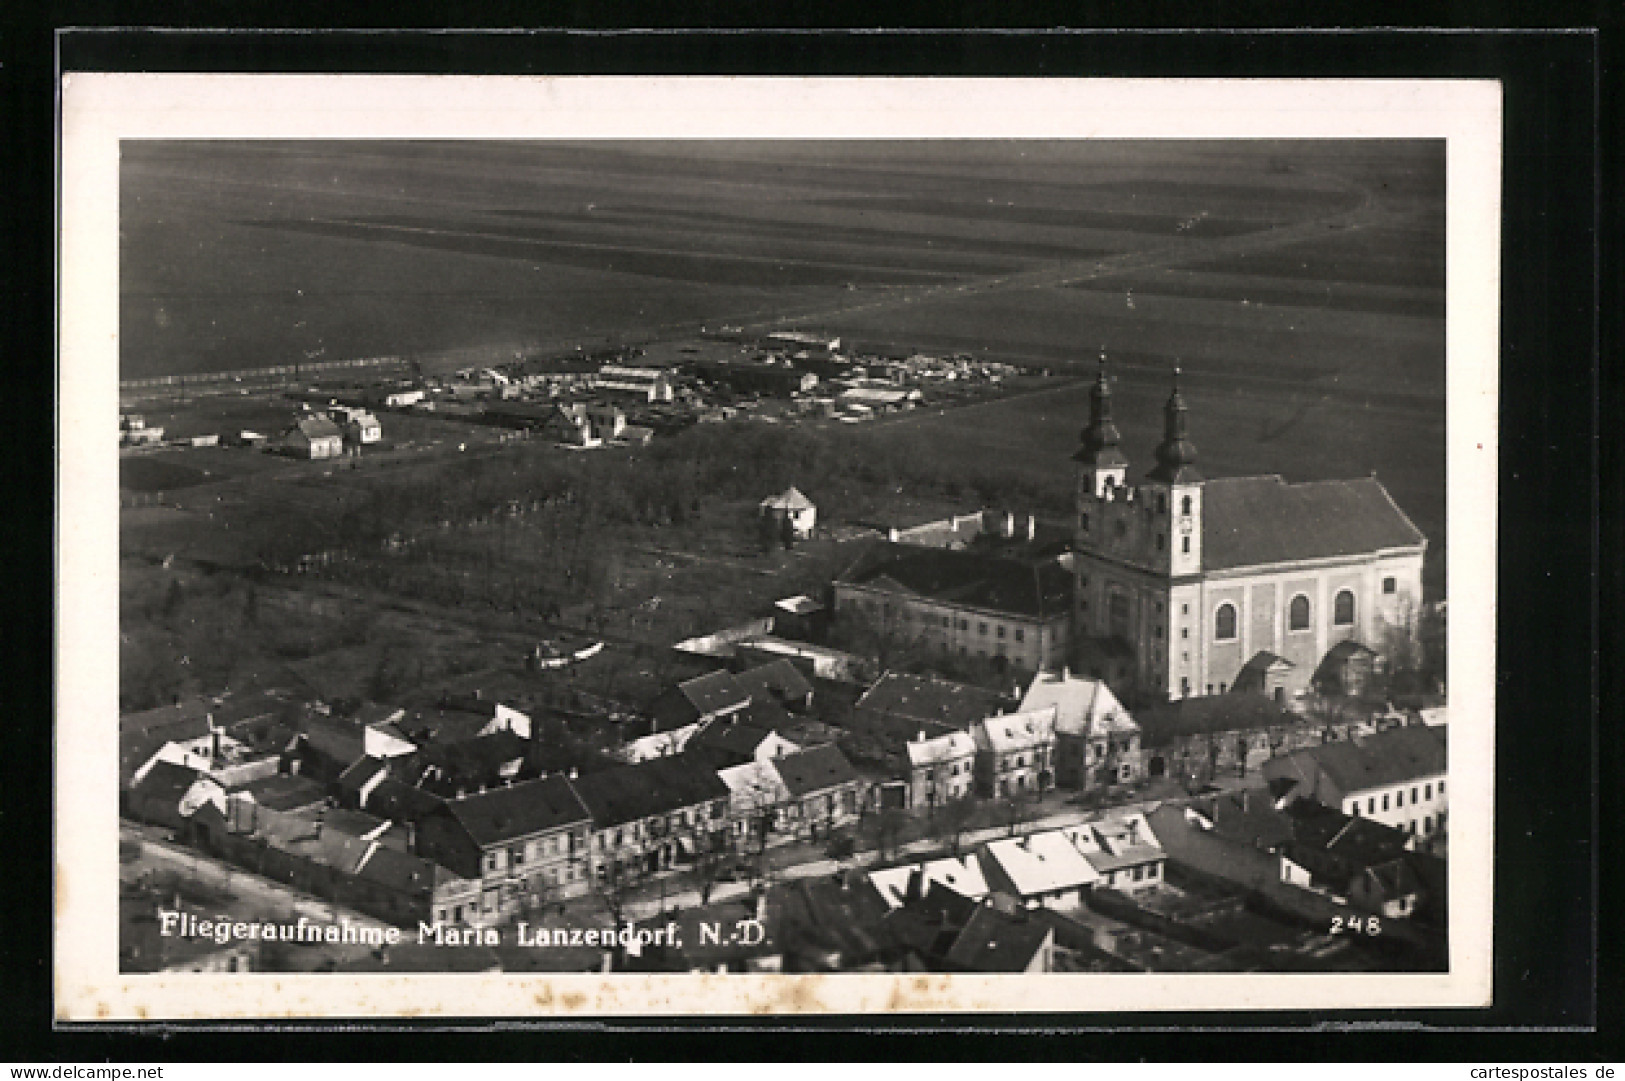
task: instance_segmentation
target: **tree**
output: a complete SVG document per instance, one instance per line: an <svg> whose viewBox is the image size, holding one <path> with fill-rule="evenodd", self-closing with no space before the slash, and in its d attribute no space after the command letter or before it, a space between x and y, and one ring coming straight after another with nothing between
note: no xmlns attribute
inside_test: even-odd
<svg viewBox="0 0 1625 1081"><path fill-rule="evenodd" d="M868 820L871 835L880 859L884 861L896 855L899 849L902 833L909 821L907 814L897 808L886 808Z"/></svg>
<svg viewBox="0 0 1625 1081"><path fill-rule="evenodd" d="M951 855L956 858L960 856L964 837L970 828L975 816L976 803L968 797L946 802L934 808L931 824L934 837L946 844Z"/></svg>

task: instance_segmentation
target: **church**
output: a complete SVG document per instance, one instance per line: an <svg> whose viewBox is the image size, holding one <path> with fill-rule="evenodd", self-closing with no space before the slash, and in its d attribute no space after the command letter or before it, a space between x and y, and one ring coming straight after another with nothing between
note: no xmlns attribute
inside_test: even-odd
<svg viewBox="0 0 1625 1081"><path fill-rule="evenodd" d="M1104 357L1090 396L1090 417L1077 454L1074 639L1082 669L1137 698L1170 699L1253 690L1283 702L1299 692L1329 683L1356 690L1357 668L1377 662L1392 627L1413 629L1422 603L1422 567L1427 541L1375 477L1288 484L1280 475L1205 479L1199 470L1176 371L1153 468L1134 486L1113 415Z"/></svg>

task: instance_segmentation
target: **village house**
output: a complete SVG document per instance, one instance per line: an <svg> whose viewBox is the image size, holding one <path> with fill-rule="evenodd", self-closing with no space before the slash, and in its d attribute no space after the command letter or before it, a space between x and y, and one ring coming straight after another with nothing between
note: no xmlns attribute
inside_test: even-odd
<svg viewBox="0 0 1625 1081"><path fill-rule="evenodd" d="M519 783L447 802L417 822L417 851L463 878L480 882L478 909L438 913L447 922L479 926L501 921L545 901L579 895L590 887L589 836L593 821L566 777L554 776Z"/></svg>
<svg viewBox="0 0 1625 1081"><path fill-rule="evenodd" d="M995 665L1033 672L1063 663L1067 657L1073 585L1070 572L1056 559L1036 560L878 542L837 577L833 586L837 620L856 622L900 643L912 643L953 656L985 658Z"/></svg>
<svg viewBox="0 0 1625 1081"><path fill-rule="evenodd" d="M975 850L974 856L990 890L1006 894L1027 907L1046 907L1069 911L1082 906L1086 890L1101 880L1102 876L1070 837L1059 831L1044 831L1020 837L985 842Z"/></svg>
<svg viewBox="0 0 1625 1081"><path fill-rule="evenodd" d="M595 391L608 395L620 396L647 403L668 402L673 401L673 377L668 368L607 364L601 367L593 384Z"/></svg>
<svg viewBox="0 0 1625 1081"><path fill-rule="evenodd" d="M742 849L749 844L759 842L781 828L780 811L793 799L790 790L769 760L752 760L742 764L717 770L718 777L729 790L729 807L730 831L736 848Z"/></svg>
<svg viewBox="0 0 1625 1081"><path fill-rule="evenodd" d="M814 694L813 685L789 659L777 659L747 668L734 674L734 684L751 697L753 703L771 700L790 712L801 713L811 708Z"/></svg>
<svg viewBox="0 0 1625 1081"><path fill-rule="evenodd" d="M1017 699L987 689L934 676L886 671L855 703L854 712L869 726L899 731L904 739L913 737L917 729L924 729L928 737L955 731L968 731L973 724L986 717L1016 708Z"/></svg>
<svg viewBox="0 0 1625 1081"><path fill-rule="evenodd" d="M1005 913L989 903L977 907L947 950L945 955L951 969L972 972L1014 974L1040 974L1054 971L1056 947L1054 924L1033 918L1024 912Z"/></svg>
<svg viewBox="0 0 1625 1081"><path fill-rule="evenodd" d="M739 684L732 672L718 671L683 681L661 693L650 705L647 711L656 724L656 731L667 731L687 725L707 722L744 710L751 702L751 692Z"/></svg>
<svg viewBox="0 0 1625 1081"><path fill-rule="evenodd" d="M690 759L714 770L754 761L768 761L800 750L800 746L775 732L775 727L789 721L788 715L769 699L760 703L752 702L745 710L703 723L685 745L683 753Z"/></svg>
<svg viewBox="0 0 1625 1081"><path fill-rule="evenodd" d="M1034 678L1020 704L1023 711L1055 708L1055 782L1058 787L1085 790L1105 785L1129 783L1144 777L1140 729L1103 680L1076 677L1065 667L1059 672L1041 672Z"/></svg>
<svg viewBox="0 0 1625 1081"><path fill-rule="evenodd" d="M583 406L577 405L554 405L537 424L536 428L542 436L563 445L585 449L601 446L603 442L594 431Z"/></svg>
<svg viewBox="0 0 1625 1081"><path fill-rule="evenodd" d="M783 492L765 499L759 504L759 516L781 523L787 522L795 539L806 539L812 537L816 523L816 505L796 488L792 486Z"/></svg>
<svg viewBox="0 0 1625 1081"><path fill-rule="evenodd" d="M989 798L1008 797L1015 794L1038 793L1054 788L1055 706L984 718L970 727L970 734L976 745L975 780L978 793Z"/></svg>
<svg viewBox="0 0 1625 1081"><path fill-rule="evenodd" d="M591 851L594 880L601 884L624 883L668 868L683 858L727 844L730 791L713 770L683 756L655 759L581 776L569 782L592 817L593 832Z"/></svg>
<svg viewBox="0 0 1625 1081"><path fill-rule="evenodd" d="M977 750L976 741L969 732L951 732L929 738L922 729L917 739L909 741L905 748L908 761L908 808L932 808L962 799L971 794L974 784L974 768Z"/></svg>
<svg viewBox="0 0 1625 1081"><path fill-rule="evenodd" d="M346 444L353 447L375 444L382 440L382 428L377 416L364 408L353 406L333 406L328 411L329 415L340 427Z"/></svg>
<svg viewBox="0 0 1625 1081"><path fill-rule="evenodd" d="M1445 729L1416 725L1382 731L1353 741L1325 743L1271 759L1262 766L1266 781L1290 783L1294 798L1309 799L1352 816L1366 817L1404 831L1411 839L1412 847L1432 848L1445 837L1448 808L1446 789L1447 754Z"/></svg>
<svg viewBox="0 0 1625 1081"><path fill-rule="evenodd" d="M870 881L887 904L895 908L924 895L928 888L942 888L973 901L978 901L989 894L990 888L982 871L980 861L973 853L962 858L942 858L877 870L869 872Z"/></svg>
<svg viewBox="0 0 1625 1081"><path fill-rule="evenodd" d="M1100 876L1097 886L1131 893L1164 882L1167 856L1145 816L1140 813L1131 813L1079 826L1064 828L1061 832L1068 837Z"/></svg>
<svg viewBox="0 0 1625 1081"><path fill-rule="evenodd" d="M864 781L834 744L829 744L771 759L769 764L778 774L789 796L780 816L786 827L815 841L828 837L831 832L856 820L865 808L866 796Z"/></svg>
<svg viewBox="0 0 1625 1081"><path fill-rule="evenodd" d="M343 434L339 427L324 414L312 413L299 418L281 437L280 444L284 452L298 458L315 459L329 459L341 456L344 448Z"/></svg>
<svg viewBox="0 0 1625 1081"><path fill-rule="evenodd" d="M163 442L165 431L164 426L149 426L142 415L135 414L122 414L120 418L120 444L127 446L141 446L156 445Z"/></svg>

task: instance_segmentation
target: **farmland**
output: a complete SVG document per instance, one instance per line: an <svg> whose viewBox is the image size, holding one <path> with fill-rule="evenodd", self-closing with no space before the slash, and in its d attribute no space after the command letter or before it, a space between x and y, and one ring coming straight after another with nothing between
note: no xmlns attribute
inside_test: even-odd
<svg viewBox="0 0 1625 1081"><path fill-rule="evenodd" d="M1102 348L1112 358L1119 426L1134 469L1149 467L1172 367L1181 366L1193 437L1207 476L1277 471L1292 480L1377 474L1430 540L1426 590L1442 597L1444 525L1443 155L1435 143L438 144L126 143L122 168L121 376L130 379L383 355L416 358L432 369L529 353L678 338L721 327L817 329L862 344L966 353L1072 377L1090 374ZM242 681L251 662L327 669L354 691L392 654L425 656L434 675L514 655L540 631L518 613L559 602L567 622L604 617L615 634L665 642L817 581L839 554L817 550L772 556L748 550L754 499L789 482L807 486L827 521L873 513L886 499L962 508L999 502L1064 513L1086 391L1075 377L1058 387L957 409L918 412L807 441L731 432L642 455L567 456L551 448L497 445L491 432L426 418L388 418L389 451L355 465L300 464L225 447L125 460L125 488L169 492L168 504L124 511L126 673L155 697L212 665L216 678ZM246 586L230 569L206 581L165 562L172 553L224 569L276 562L356 536L371 546L364 558L306 579ZM152 422L180 426L200 408L255 429L287 416L287 404L226 397L174 413L144 405ZM582 533L600 538L594 562L574 566L559 544ZM379 547L397 529L412 546L386 558ZM531 508L518 518L493 512L516 501ZM636 605L658 595L665 605L647 616ZM323 595L336 611L302 608ZM192 672L167 671L173 652Z"/></svg>

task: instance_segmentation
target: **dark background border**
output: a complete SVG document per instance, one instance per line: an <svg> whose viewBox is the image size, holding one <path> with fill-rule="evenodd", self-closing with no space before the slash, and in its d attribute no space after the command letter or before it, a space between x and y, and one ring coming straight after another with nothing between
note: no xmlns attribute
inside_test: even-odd
<svg viewBox="0 0 1625 1081"><path fill-rule="evenodd" d="M61 26L113 25L130 17L110 4L87 4L0 15L0 124L7 180L0 222L0 285L9 301L3 372L14 404L5 430L14 508L3 534L15 552L8 598L14 611L40 613L6 651L12 705L0 805L8 918L0 934L0 1057L24 1060L671 1058L947 1058L1345 1060L1618 1060L1619 993L1598 995L1598 949L1598 821L1622 821L1617 781L1625 777L1613 725L1598 733L1596 691L1610 696L1602 717L1620 716L1617 677L1598 664L1598 556L1604 597L1620 595L1618 548L1598 545L1598 494L1608 497L1609 537L1617 536L1617 434L1599 428L1598 391L1619 395L1618 370L1599 370L1598 251L1601 174L1619 175L1618 153L1598 154L1601 116L1619 121L1611 36L1586 32L868 32L798 30L403 34L372 32L221 33L130 31L54 33ZM50 576L20 570L51 565L50 528L30 534L12 523L51 521L51 373L54 270L54 70L58 46L62 69L641 74L1492 78L1505 86L1496 889L1496 1005L1487 1011L867 1018L649 1024L551 1026L543 1032L439 1031L426 1041L405 1025L350 1040L320 1025L293 1040L269 1040L267 1027L165 1028L164 1034L51 1027L50 934ZM294 25L302 18L339 26L346 13L249 3L210 25ZM1004 25L1089 25L1072 13L999 8ZM465 16L490 27L540 22L538 11L493 5ZM1159 16L1255 21L1261 9L1175 6ZM789 4L774 13L786 23L855 14L872 25L877 13ZM412 5L372 14L377 25L409 26L445 14ZM991 13L970 5L929 10L938 24L968 26ZM733 9L701 4L682 13L693 25L737 23ZM546 13L550 25L584 27L596 13L579 7ZM1462 13L1443 7L1409 15L1435 26L1460 25ZM868 1034L834 1040L818 1032L856 1023ZM709 1031L721 1023L744 1034L724 1044ZM1598 491L1599 454L1610 468L1607 491ZM1617 262L1603 275L1618 302ZM1576 5L1580 23L1600 20Z"/></svg>

